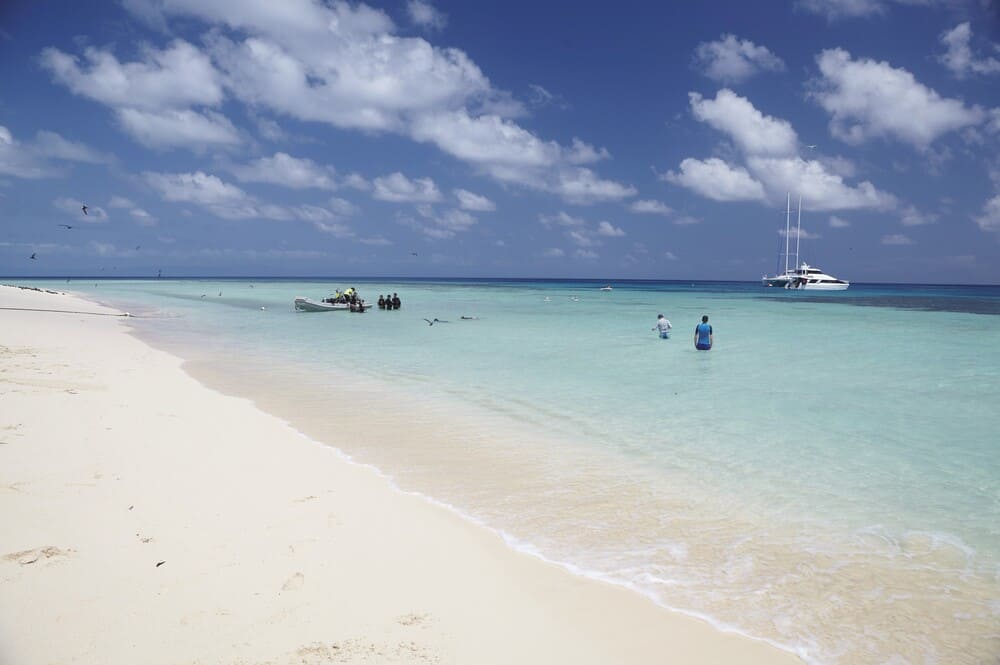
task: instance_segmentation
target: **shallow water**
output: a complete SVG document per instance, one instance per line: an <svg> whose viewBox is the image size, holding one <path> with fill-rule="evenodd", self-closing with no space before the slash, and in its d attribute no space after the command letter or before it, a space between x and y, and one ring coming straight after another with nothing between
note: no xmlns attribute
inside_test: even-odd
<svg viewBox="0 0 1000 665"><path fill-rule="evenodd" d="M819 295L768 291L756 285L633 282L604 293L589 282L352 282L154 280L51 284L129 308L139 335L194 361L193 371L213 385L248 396L310 434L386 471L403 488L424 493L503 533L512 545L580 572L626 585L662 604L791 649L813 663L990 663L1000 655L1000 288L852 286L848 293ZM290 300L299 294L315 298L354 284L372 301L384 292L399 292L404 307L396 312L293 313ZM692 349L693 328L703 313L711 316L717 348L705 354ZM651 329L660 311L674 323L673 339L661 341Z"/></svg>

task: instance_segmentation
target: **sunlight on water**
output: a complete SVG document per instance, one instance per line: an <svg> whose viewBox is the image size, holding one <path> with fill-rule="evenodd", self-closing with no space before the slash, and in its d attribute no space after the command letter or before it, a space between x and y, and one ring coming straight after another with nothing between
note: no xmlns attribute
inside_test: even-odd
<svg viewBox="0 0 1000 665"><path fill-rule="evenodd" d="M660 603L789 648L815 663L988 663L1000 657L1000 376L1000 289L861 287L831 298L804 298L743 285L631 284L606 293L584 283L356 283L367 298L399 291L404 307L395 312L295 314L290 303L297 294L319 299L336 285L313 282L158 281L104 283L85 292L145 314L133 322L139 335L194 361L193 372L211 385L250 397L315 438L385 470L404 489L422 492L505 534L510 544L581 572L628 586ZM692 349L693 327L704 313L715 327L716 348L705 354ZM650 329L660 311L674 323L673 339L661 341Z"/></svg>

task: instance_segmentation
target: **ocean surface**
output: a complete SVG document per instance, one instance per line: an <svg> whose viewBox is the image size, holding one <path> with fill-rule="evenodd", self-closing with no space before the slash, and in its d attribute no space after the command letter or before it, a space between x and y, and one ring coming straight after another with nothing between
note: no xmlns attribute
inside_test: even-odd
<svg viewBox="0 0 1000 665"><path fill-rule="evenodd" d="M190 361L189 370L212 386L249 398L313 437L381 470L404 490L421 493L502 534L511 546L583 574L626 586L663 605L795 652L809 663L1000 663L1000 287L854 285L843 293L803 293L765 289L754 283L616 282L611 292L587 281L363 280L71 280L21 282L75 292L129 310L137 335ZM404 303L399 311L296 313L291 304L295 295L319 299L351 285L370 301L396 291ZM715 349L695 351L692 331L704 313L714 327ZM673 322L673 337L662 341L652 330L659 312Z"/></svg>

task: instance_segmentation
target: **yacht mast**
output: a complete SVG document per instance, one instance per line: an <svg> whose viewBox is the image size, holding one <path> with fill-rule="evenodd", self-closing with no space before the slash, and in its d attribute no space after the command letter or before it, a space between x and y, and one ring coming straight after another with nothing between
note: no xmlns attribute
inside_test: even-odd
<svg viewBox="0 0 1000 665"><path fill-rule="evenodd" d="M799 267L800 262L799 255L799 246L801 235L801 195L799 195L798 204L798 215L796 239L796 257L794 266L795 266L796 271Z"/></svg>
<svg viewBox="0 0 1000 665"><path fill-rule="evenodd" d="M790 223L790 193L786 193L786 222L785 245L785 270L784 274L788 274L789 243Z"/></svg>

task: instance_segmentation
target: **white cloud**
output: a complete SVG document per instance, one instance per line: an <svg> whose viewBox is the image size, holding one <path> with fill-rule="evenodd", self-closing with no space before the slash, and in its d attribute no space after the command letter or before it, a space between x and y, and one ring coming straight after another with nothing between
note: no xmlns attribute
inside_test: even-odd
<svg viewBox="0 0 1000 665"><path fill-rule="evenodd" d="M565 252L559 248L549 248L541 255L548 258L561 258L565 256Z"/></svg>
<svg viewBox="0 0 1000 665"><path fill-rule="evenodd" d="M596 162L610 158L610 153L604 148L599 149L574 137L571 146L566 152L566 161L572 164L583 164Z"/></svg>
<svg viewBox="0 0 1000 665"><path fill-rule="evenodd" d="M599 255L592 250L586 249L576 249L573 254L574 258L590 260L594 260L599 259Z"/></svg>
<svg viewBox="0 0 1000 665"><path fill-rule="evenodd" d="M787 235L790 238L808 239L809 240L822 238L820 234L810 232L806 229L792 228L786 233L785 229L779 229L778 234L783 237Z"/></svg>
<svg viewBox="0 0 1000 665"><path fill-rule="evenodd" d="M765 200L764 187L750 175L745 168L732 166L718 158L710 158L706 160L687 158L680 163L680 173L669 172L662 178L674 184L688 188L705 197L720 201Z"/></svg>
<svg viewBox="0 0 1000 665"><path fill-rule="evenodd" d="M940 38L941 43L947 48L946 53L940 57L941 62L959 78L963 78L969 74L981 74L986 75L1000 73L1000 60L994 57L974 58L970 45L972 33L969 21L958 25L953 29L942 34ZM999 50L995 44L993 50Z"/></svg>
<svg viewBox="0 0 1000 665"><path fill-rule="evenodd" d="M69 215L74 219L79 222L99 223L107 221L109 217L105 210L101 207L88 204L74 198L66 197L60 197L53 201L54 207ZM87 213L82 212L85 204L87 208Z"/></svg>
<svg viewBox="0 0 1000 665"><path fill-rule="evenodd" d="M577 140L569 147L541 139L509 119L525 112L507 91L497 89L461 49L435 47L423 38L399 36L392 20L382 11L363 4L294 0L283 3L185 0L126 0L126 8L154 24L174 17L195 18L211 25L205 41L217 81L227 94L253 108L304 121L326 123L344 129L393 132L436 147L497 180L555 194L568 201L583 204L624 198L635 194L630 186L604 179L578 165L607 157L607 152ZM426 24L440 14L427 2L410 2L413 18ZM142 63L150 72L172 71L151 52ZM193 95L188 105L211 105L213 97Z"/></svg>
<svg viewBox="0 0 1000 665"><path fill-rule="evenodd" d="M467 212L456 209L450 209L439 215L432 206L424 204L417 207L417 212L425 222L404 214L398 216L399 222L416 230L431 238L438 239L448 239L468 230L477 223L477 219Z"/></svg>
<svg viewBox="0 0 1000 665"><path fill-rule="evenodd" d="M616 227L607 221L601 221L598 225L596 233L599 235L611 237L621 237L626 235L624 231L620 227Z"/></svg>
<svg viewBox="0 0 1000 665"><path fill-rule="evenodd" d="M119 123L123 130L144 146L151 148L185 147L199 152L209 146L222 147L239 145L241 141L238 131L226 117L216 112L208 111L202 113L188 109L181 110L169 109L154 111L132 108L120 108L116 112Z"/></svg>
<svg viewBox="0 0 1000 665"><path fill-rule="evenodd" d="M70 141L56 133L48 131L38 131L36 135L33 148L40 157L95 164L105 164L110 163L114 160L109 156L89 147L82 143Z"/></svg>
<svg viewBox="0 0 1000 665"><path fill-rule="evenodd" d="M557 194L568 202L581 205L587 205L602 201L613 201L634 196L637 191L634 187L598 177L591 169L573 167L557 170L554 182L546 186L547 190Z"/></svg>
<svg viewBox="0 0 1000 665"><path fill-rule="evenodd" d="M829 219L829 226L832 228L845 228L851 226L849 221L837 216L831 216Z"/></svg>
<svg viewBox="0 0 1000 665"><path fill-rule="evenodd" d="M911 245L915 243L908 237L902 234L891 234L889 235L884 235L881 240L881 244L886 245Z"/></svg>
<svg viewBox="0 0 1000 665"><path fill-rule="evenodd" d="M420 178L411 180L398 171L387 176L379 177L374 180L374 198L385 201L396 202L431 203L441 200L441 194L436 185L430 178Z"/></svg>
<svg viewBox="0 0 1000 665"><path fill-rule="evenodd" d="M895 208L897 202L894 196L876 189L870 182L864 181L852 187L846 184L841 176L831 173L818 161L807 161L797 157L785 158L749 157L748 166L753 175L765 184L772 200L779 200L785 192L796 192L802 196L804 205L813 210L843 210L864 208L885 209Z"/></svg>
<svg viewBox="0 0 1000 665"><path fill-rule="evenodd" d="M901 223L905 226L917 226L935 223L938 219L937 215L919 212L920 211L911 205L904 208L901 212Z"/></svg>
<svg viewBox="0 0 1000 665"><path fill-rule="evenodd" d="M295 189L303 189L312 188L328 190L338 189L334 178L335 172L332 167L319 165L309 159L293 157L283 152L278 152L270 157L261 157L246 165L234 165L229 168L241 182L255 182L275 184Z"/></svg>
<svg viewBox="0 0 1000 665"><path fill-rule="evenodd" d="M661 201L655 200L639 200L632 203L628 208L633 212L644 214L653 214L667 216L673 213L672 209Z"/></svg>
<svg viewBox="0 0 1000 665"><path fill-rule="evenodd" d="M32 142L23 143L14 138L13 134L4 126L0 125L0 174L26 179L36 179L63 176L65 171L53 160L80 162L96 164L111 163L113 158L89 147L84 144L70 141L53 132L39 131Z"/></svg>
<svg viewBox="0 0 1000 665"><path fill-rule="evenodd" d="M197 171L193 173L169 173L143 172L143 179L167 201L190 203L209 206L214 205L231 205L246 202L249 198L246 192L235 186L224 182L216 176Z"/></svg>
<svg viewBox="0 0 1000 665"><path fill-rule="evenodd" d="M588 247L597 246L601 245L600 241L593 238L590 232L586 230L580 230L572 229L565 232L566 237L574 244L580 247Z"/></svg>
<svg viewBox="0 0 1000 665"><path fill-rule="evenodd" d="M453 193L458 200L462 209L467 210L485 212L495 211L496 207L495 203L486 197L474 193L467 190L458 188L453 190Z"/></svg>
<svg viewBox="0 0 1000 665"><path fill-rule="evenodd" d="M146 47L141 53L145 61L121 63L109 52L90 47L84 51L82 68L79 59L54 48L43 49L41 56L41 65L53 74L54 78L75 93L114 108L137 108L152 111L167 108L181 108L193 105L217 106L222 102L223 92L217 73L209 58L196 47L182 40L177 40L161 51Z"/></svg>
<svg viewBox="0 0 1000 665"><path fill-rule="evenodd" d="M337 197L331 197L327 204L329 208L335 215L343 217L351 216L358 213L359 211L358 207L352 203L344 199Z"/></svg>
<svg viewBox="0 0 1000 665"><path fill-rule="evenodd" d="M695 118L731 136L746 154L790 155L796 152L797 136L790 124L786 121L762 114L745 98L741 97L729 89L718 90L715 100L705 99L698 93L689 93L690 105Z"/></svg>
<svg viewBox="0 0 1000 665"><path fill-rule="evenodd" d="M557 226L575 228L581 228L587 225L584 219L570 215L563 211L561 211L554 215L539 215L539 219L546 227Z"/></svg>
<svg viewBox="0 0 1000 665"><path fill-rule="evenodd" d="M983 231L1000 232L1000 194L988 200L984 205L982 214L974 217L974 220Z"/></svg>
<svg viewBox="0 0 1000 665"><path fill-rule="evenodd" d="M832 21L840 18L859 17L881 14L886 11L884 0L797 0L796 7L809 12L821 15Z"/></svg>
<svg viewBox="0 0 1000 665"><path fill-rule="evenodd" d="M907 70L894 68L887 63L865 59L853 60L848 52L842 49L830 49L822 52L816 59L823 77L816 81L811 95L831 116L830 131L835 137L854 145L876 138L897 139L924 151L941 134L981 122L985 113L977 106L967 107L960 100L943 98L933 90L921 84Z"/></svg>
<svg viewBox="0 0 1000 665"><path fill-rule="evenodd" d="M428 2L421 0L409 0L407 4L407 11L413 23L424 28L437 29L442 29L447 24L447 17Z"/></svg>
<svg viewBox="0 0 1000 665"><path fill-rule="evenodd" d="M686 215L682 215L673 220L673 224L680 226L687 226L691 225L700 224L701 220L692 216Z"/></svg>
<svg viewBox="0 0 1000 665"><path fill-rule="evenodd" d="M138 225L149 227L157 225L158 221L155 217L144 210L140 208L133 208L128 211Z"/></svg>
<svg viewBox="0 0 1000 665"><path fill-rule="evenodd" d="M784 69L784 62L765 47L759 46L748 40L740 40L732 34L724 34L717 41L700 43L696 48L694 65L707 77L722 83L738 83L747 79L763 70L780 71Z"/></svg>

